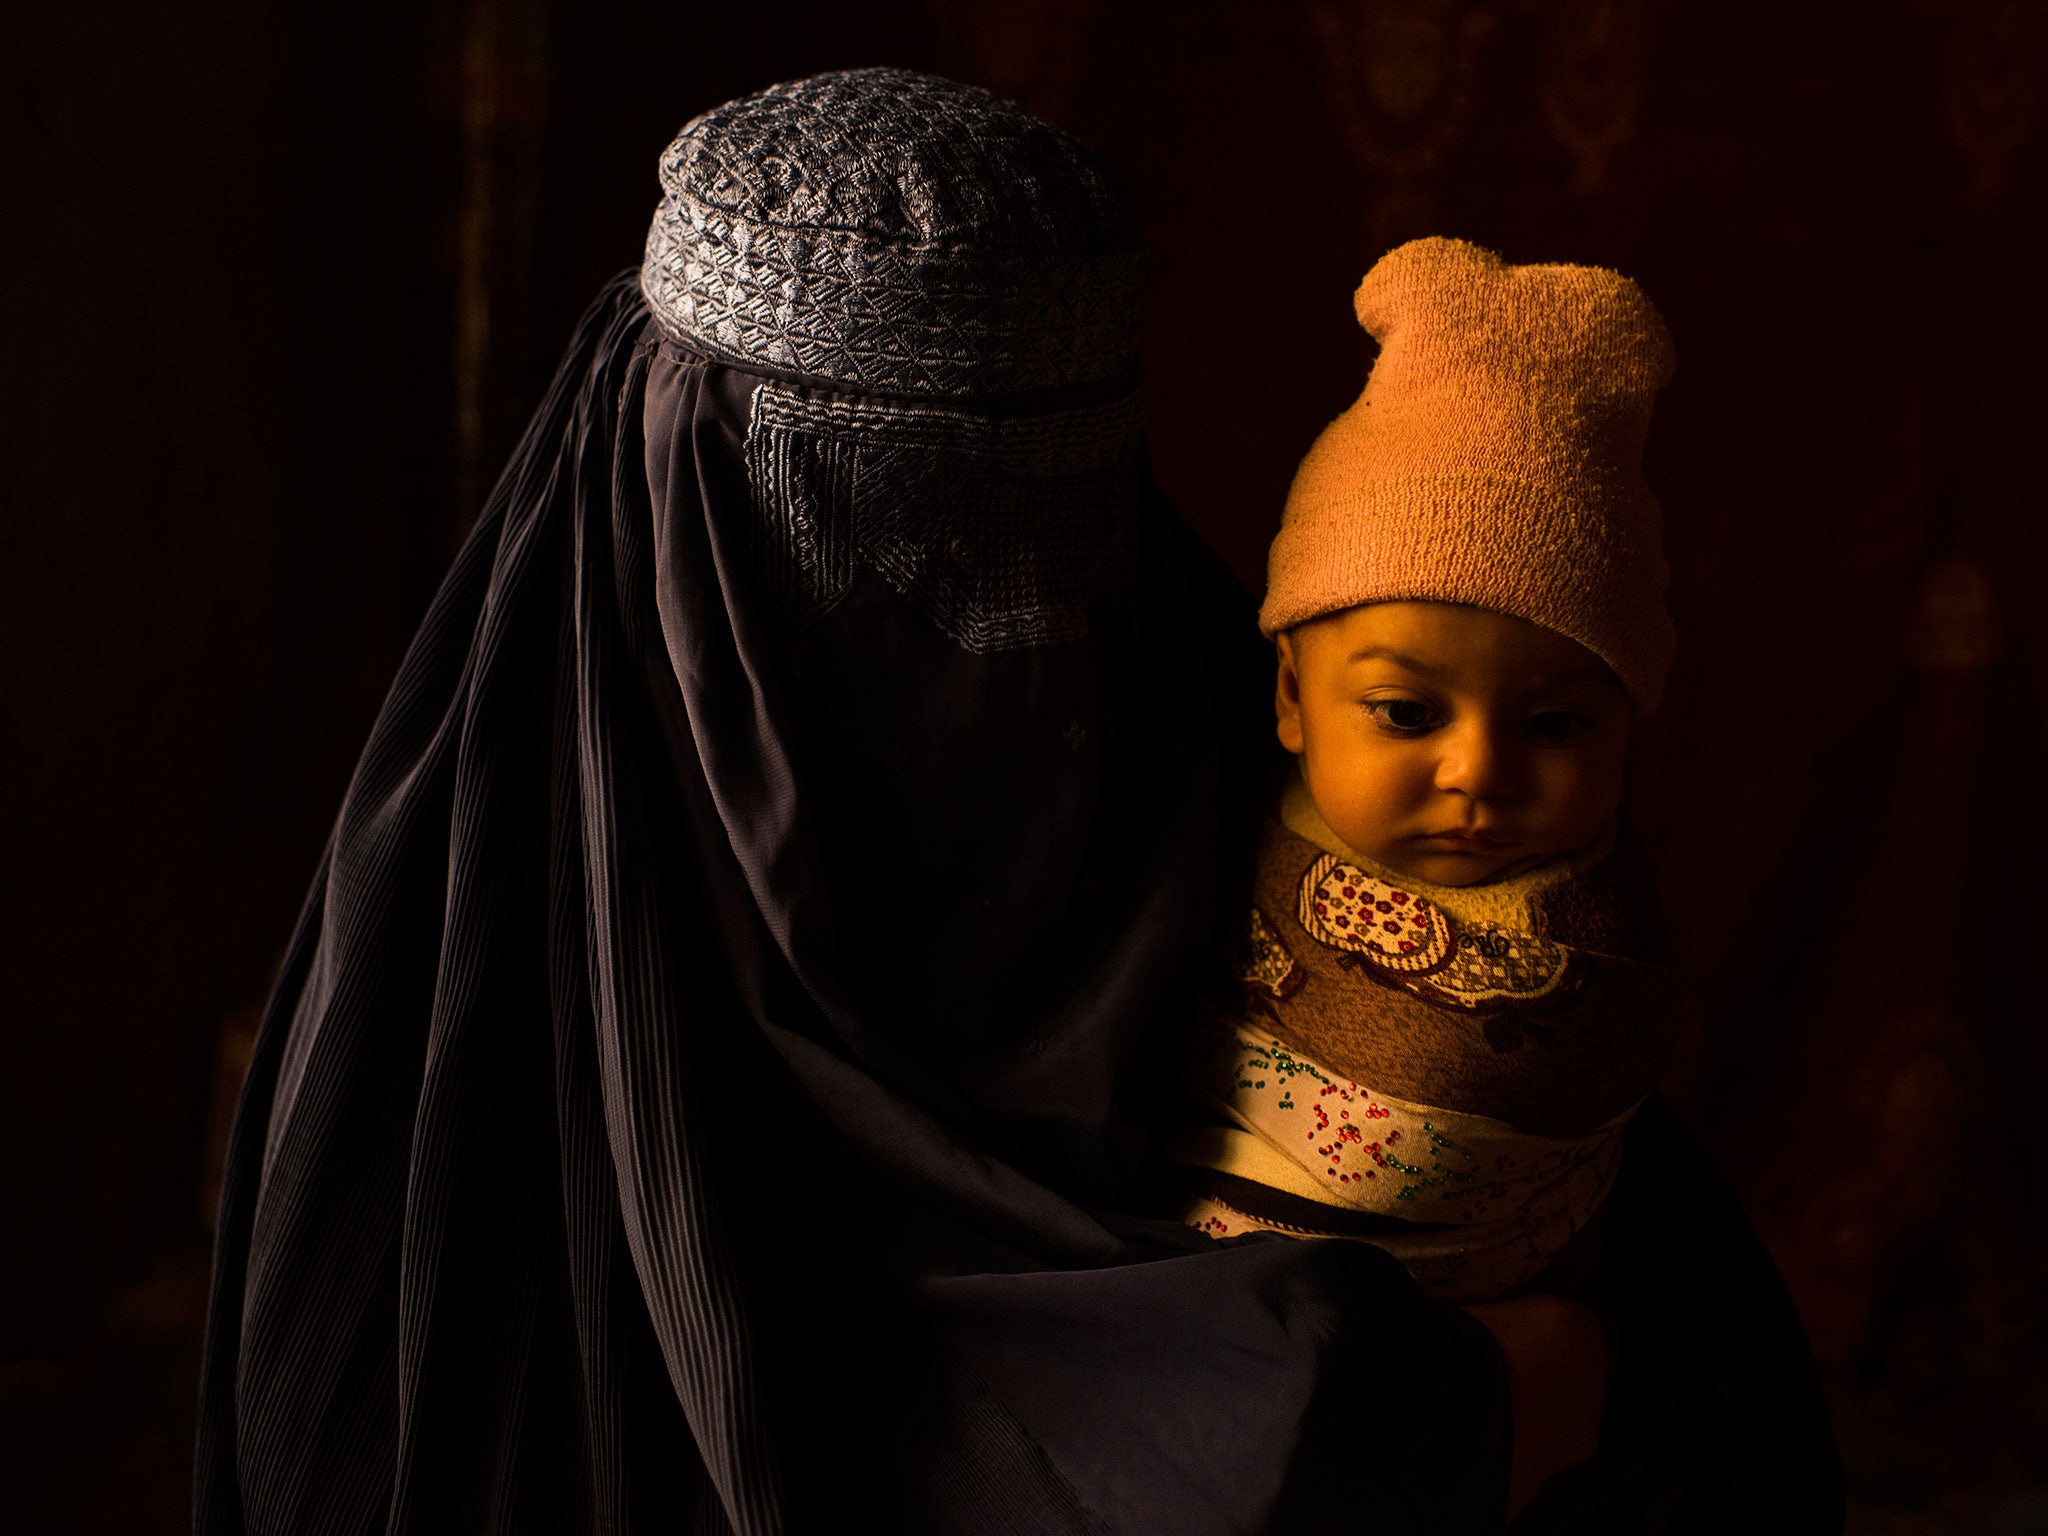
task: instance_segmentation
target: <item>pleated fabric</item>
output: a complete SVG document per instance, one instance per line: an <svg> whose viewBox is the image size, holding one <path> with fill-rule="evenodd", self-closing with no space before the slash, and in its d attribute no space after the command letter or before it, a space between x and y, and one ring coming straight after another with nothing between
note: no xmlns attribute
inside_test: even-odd
<svg viewBox="0 0 2048 1536"><path fill-rule="evenodd" d="M764 387L827 409L851 400L706 360L662 333L627 274L600 295L403 661L353 778L269 1002L227 1158L201 1401L195 1525L204 1536L481 1532L1249 1532L1337 1519L1454 1532L1500 1529L1510 1425L1500 1356L1468 1314L1425 1301L1390 1257L1363 1244L1209 1239L1163 1218L1146 1157L1223 914L1238 911L1270 741L1267 666L1248 602L1139 476L1129 486L1078 637L978 651L958 643L895 581L860 572L827 611L794 614L766 556L776 510L745 450ZM1729 1285L1767 1312L1783 1299L1737 1213L1670 1234L1647 1199L1631 1294L1649 1319L1672 1273L1694 1275L1684 1314L1642 1336L1673 1337L1722 1305L1714 1254L1749 1255ZM1720 1390L1803 1381L1782 1311ZM1648 1397L1696 1388L1647 1344ZM985 406L991 427L1042 406ZM1657 1501L1630 1492L1616 1530ZM1743 1487L1742 1451L1714 1474Z"/></svg>

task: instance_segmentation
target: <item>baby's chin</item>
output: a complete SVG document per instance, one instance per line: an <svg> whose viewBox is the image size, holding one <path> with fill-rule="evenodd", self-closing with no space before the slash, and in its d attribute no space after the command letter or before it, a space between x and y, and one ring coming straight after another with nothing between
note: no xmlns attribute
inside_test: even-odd
<svg viewBox="0 0 2048 1536"><path fill-rule="evenodd" d="M1485 851L1451 850L1409 843L1373 851L1374 860L1392 872L1426 884L1454 888L1481 884L1515 868L1523 868L1542 861L1544 855L1519 845Z"/></svg>
<svg viewBox="0 0 2048 1536"><path fill-rule="evenodd" d="M1451 888L1480 884L1492 878L1510 861L1502 860L1483 864L1470 860L1428 859L1417 861L1413 859L1395 860L1380 860L1391 872L1422 883Z"/></svg>

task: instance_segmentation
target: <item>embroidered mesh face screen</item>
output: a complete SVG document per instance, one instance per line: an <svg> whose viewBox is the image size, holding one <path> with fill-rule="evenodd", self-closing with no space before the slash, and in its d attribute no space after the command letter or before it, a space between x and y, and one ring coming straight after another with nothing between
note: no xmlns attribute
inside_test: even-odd
<svg viewBox="0 0 2048 1536"><path fill-rule="evenodd" d="M801 390L772 382L757 389L745 446L765 558L792 613L805 618L827 611L844 595L860 568L870 568L952 640L973 653L1074 641L1086 636L1086 600L1100 585L1115 547L1119 511L1131 505L1139 468L1142 413L1135 393L1104 406L1010 419L919 404L813 398Z"/></svg>

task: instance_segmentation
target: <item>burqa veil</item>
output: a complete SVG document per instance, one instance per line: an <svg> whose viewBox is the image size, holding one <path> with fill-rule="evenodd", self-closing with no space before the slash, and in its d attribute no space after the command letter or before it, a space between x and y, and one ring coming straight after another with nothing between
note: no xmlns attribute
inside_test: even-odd
<svg viewBox="0 0 2048 1536"><path fill-rule="evenodd" d="M986 93L893 70L798 81L705 115L670 147L645 264L600 295L408 651L355 773L268 1006L229 1152L202 1394L196 1522L205 1535L373 1531L1247 1531L1343 1511L1448 1530L1499 1528L1508 1426L1500 1357L1469 1315L1423 1302L1391 1259L1364 1245L1213 1241L1148 1215L1143 1152L1242 843L1224 808L1251 805L1268 733L1251 605L1148 488L1132 347L1139 245L1129 199L1095 156Z"/></svg>

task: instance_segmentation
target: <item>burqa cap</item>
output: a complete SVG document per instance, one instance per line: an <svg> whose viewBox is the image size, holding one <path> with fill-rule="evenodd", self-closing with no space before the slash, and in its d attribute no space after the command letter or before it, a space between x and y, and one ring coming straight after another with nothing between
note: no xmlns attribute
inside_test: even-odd
<svg viewBox="0 0 2048 1536"><path fill-rule="evenodd" d="M649 230L640 284L654 313L674 338L720 361L883 395L998 397L1114 378L1133 368L1142 236L1129 195L1108 165L1085 145L1014 104L974 87L902 69L871 69L823 74L777 86L711 110L688 123L660 159L663 199Z"/></svg>

